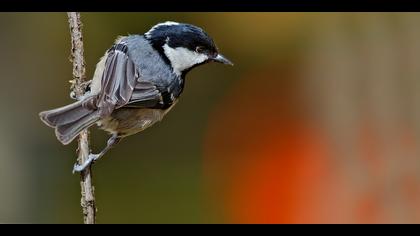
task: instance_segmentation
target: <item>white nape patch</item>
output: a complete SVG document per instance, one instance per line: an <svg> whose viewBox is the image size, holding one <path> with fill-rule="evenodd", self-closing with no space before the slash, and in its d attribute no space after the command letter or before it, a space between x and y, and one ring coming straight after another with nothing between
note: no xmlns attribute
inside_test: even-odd
<svg viewBox="0 0 420 236"><path fill-rule="evenodd" d="M164 52L170 61L174 71L177 75L181 75L182 71L183 71L195 65L203 62L208 59L208 56L204 54L200 54L196 52L183 47L171 48L168 44L164 44L163 49L164 47Z"/></svg>
<svg viewBox="0 0 420 236"><path fill-rule="evenodd" d="M175 25L179 25L179 23L177 22L171 21L167 21L162 23L157 24L151 28L148 32L145 33L146 38L150 37L151 33L157 28L161 26L168 26Z"/></svg>
<svg viewBox="0 0 420 236"><path fill-rule="evenodd" d="M170 21L165 21L167 22L160 23L155 26L155 27L158 26L166 26L175 25L179 25L179 23L178 22Z"/></svg>

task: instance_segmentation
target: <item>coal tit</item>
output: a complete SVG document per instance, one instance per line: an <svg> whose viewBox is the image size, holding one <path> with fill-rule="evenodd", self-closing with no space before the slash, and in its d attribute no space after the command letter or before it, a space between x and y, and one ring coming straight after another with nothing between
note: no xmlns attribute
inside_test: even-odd
<svg viewBox="0 0 420 236"><path fill-rule="evenodd" d="M90 154L88 160L81 165L75 164L73 171L80 172L92 163L100 158L112 147L125 137L142 131L159 121L174 107L183 91L186 73L198 65L213 61L233 65L230 61L220 54L212 38L202 29L194 25L167 21L154 26L146 33L142 35L131 35L118 38L113 45L100 60L85 95L76 102L53 110L44 111L39 114L42 121L47 125L54 128L57 139L66 146L83 130L95 124L111 134L106 146L99 154Z"/></svg>

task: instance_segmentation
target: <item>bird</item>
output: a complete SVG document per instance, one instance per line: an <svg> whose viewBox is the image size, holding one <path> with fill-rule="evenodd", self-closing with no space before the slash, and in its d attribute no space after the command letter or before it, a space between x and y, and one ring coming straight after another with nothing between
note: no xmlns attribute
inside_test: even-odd
<svg viewBox="0 0 420 236"><path fill-rule="evenodd" d="M192 24L167 21L155 25L143 34L130 34L126 36L119 36L98 62L92 79L88 81L84 95L79 98L72 97L78 100L65 106L50 110L40 112L39 117L46 125L54 128L57 139L64 145L71 143L82 131L96 124L98 128L108 132L110 136L105 147L97 154L90 153L86 161L82 164L74 163L73 172L80 172L101 158L108 151L126 137L140 132L152 126L163 119L166 114L176 105L184 89L186 75L191 69L209 62L217 62L229 65L234 64L220 53L212 38L201 28Z"/></svg>

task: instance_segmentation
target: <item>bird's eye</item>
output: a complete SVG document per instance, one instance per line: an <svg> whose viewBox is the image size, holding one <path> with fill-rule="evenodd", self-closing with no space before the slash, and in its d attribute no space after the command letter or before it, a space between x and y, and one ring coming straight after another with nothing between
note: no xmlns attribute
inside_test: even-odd
<svg viewBox="0 0 420 236"><path fill-rule="evenodd" d="M204 47L200 46L197 46L195 50L197 53L203 53L204 51Z"/></svg>

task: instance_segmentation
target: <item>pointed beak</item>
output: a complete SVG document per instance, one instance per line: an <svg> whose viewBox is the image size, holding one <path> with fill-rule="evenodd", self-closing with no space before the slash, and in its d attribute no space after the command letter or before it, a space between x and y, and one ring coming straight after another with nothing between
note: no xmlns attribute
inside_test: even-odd
<svg viewBox="0 0 420 236"><path fill-rule="evenodd" d="M220 54L219 54L214 58L212 59L213 61L229 65L233 66L234 64L229 60L222 55Z"/></svg>

